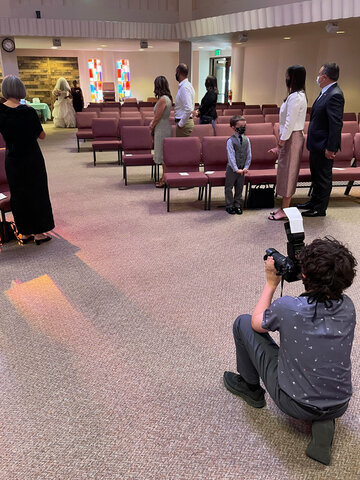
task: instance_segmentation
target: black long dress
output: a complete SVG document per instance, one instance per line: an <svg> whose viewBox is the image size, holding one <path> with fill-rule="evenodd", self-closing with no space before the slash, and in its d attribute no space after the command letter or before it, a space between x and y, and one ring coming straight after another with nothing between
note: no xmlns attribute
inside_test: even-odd
<svg viewBox="0 0 360 480"><path fill-rule="evenodd" d="M11 195L11 208L18 231L23 235L44 233L54 228L54 223L48 188L46 168L43 156L37 140L43 130L36 111L31 107L24 105L12 108L0 103L0 132L3 136L6 143L5 167Z"/></svg>
<svg viewBox="0 0 360 480"><path fill-rule="evenodd" d="M82 91L80 87L72 87L71 90L71 94L73 98L73 105L75 112L81 112L84 106L84 103Z"/></svg>

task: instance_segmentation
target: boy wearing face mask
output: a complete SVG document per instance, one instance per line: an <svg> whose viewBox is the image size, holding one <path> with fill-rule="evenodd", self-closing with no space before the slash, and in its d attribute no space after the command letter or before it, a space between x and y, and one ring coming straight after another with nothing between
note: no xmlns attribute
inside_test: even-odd
<svg viewBox="0 0 360 480"><path fill-rule="evenodd" d="M250 140L244 135L246 126L246 121L244 117L237 115L230 118L230 127L234 130L234 134L227 140L227 151L228 161L226 170L225 187L226 213L242 215L241 200L244 181L244 177L250 166L251 160L251 149ZM235 189L235 194L233 194L233 189Z"/></svg>

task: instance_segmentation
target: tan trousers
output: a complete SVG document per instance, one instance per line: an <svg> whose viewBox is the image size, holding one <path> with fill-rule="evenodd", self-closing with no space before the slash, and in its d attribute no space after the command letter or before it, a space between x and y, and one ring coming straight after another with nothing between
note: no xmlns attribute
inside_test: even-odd
<svg viewBox="0 0 360 480"><path fill-rule="evenodd" d="M176 137L189 137L194 127L194 123L193 119L189 119L184 125L182 128L179 128L177 124L176 127Z"/></svg>

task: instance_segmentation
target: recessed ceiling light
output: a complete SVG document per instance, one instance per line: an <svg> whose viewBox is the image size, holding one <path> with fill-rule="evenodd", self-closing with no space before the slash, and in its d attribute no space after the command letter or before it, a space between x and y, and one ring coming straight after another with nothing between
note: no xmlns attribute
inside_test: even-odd
<svg viewBox="0 0 360 480"><path fill-rule="evenodd" d="M148 48L154 48L154 46L152 45L148 45Z"/></svg>
<svg viewBox="0 0 360 480"><path fill-rule="evenodd" d="M200 49L201 49L205 48L202 46L197 47Z"/></svg>
<svg viewBox="0 0 360 480"><path fill-rule="evenodd" d="M140 48L139 49L140 52L144 51L144 49Z"/></svg>
<svg viewBox="0 0 360 480"><path fill-rule="evenodd" d="M242 42L236 42L237 45L242 45L244 43Z"/></svg>
<svg viewBox="0 0 360 480"><path fill-rule="evenodd" d="M283 37L284 40L289 40L292 38L290 37Z"/></svg>
<svg viewBox="0 0 360 480"><path fill-rule="evenodd" d="M100 45L100 46L105 48L106 47L108 46L104 44L105 45Z"/></svg>
<svg viewBox="0 0 360 480"><path fill-rule="evenodd" d="M97 50L102 50L102 48L100 47L98 47Z"/></svg>
<svg viewBox="0 0 360 480"><path fill-rule="evenodd" d="M345 34L345 31L344 30L340 30L335 33L339 34Z"/></svg>
<svg viewBox="0 0 360 480"><path fill-rule="evenodd" d="M55 46L52 46L51 49L57 49L59 47Z"/></svg>

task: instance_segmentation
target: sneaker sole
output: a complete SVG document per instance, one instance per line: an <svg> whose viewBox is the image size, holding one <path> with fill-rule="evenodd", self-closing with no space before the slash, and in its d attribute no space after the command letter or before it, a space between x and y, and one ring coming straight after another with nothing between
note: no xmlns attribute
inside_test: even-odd
<svg viewBox="0 0 360 480"><path fill-rule="evenodd" d="M226 382L225 377L223 377L224 386L232 393L240 397L249 405L255 408L263 408L266 404L265 398L261 400L257 401L253 399L244 393L238 391L234 389Z"/></svg>

